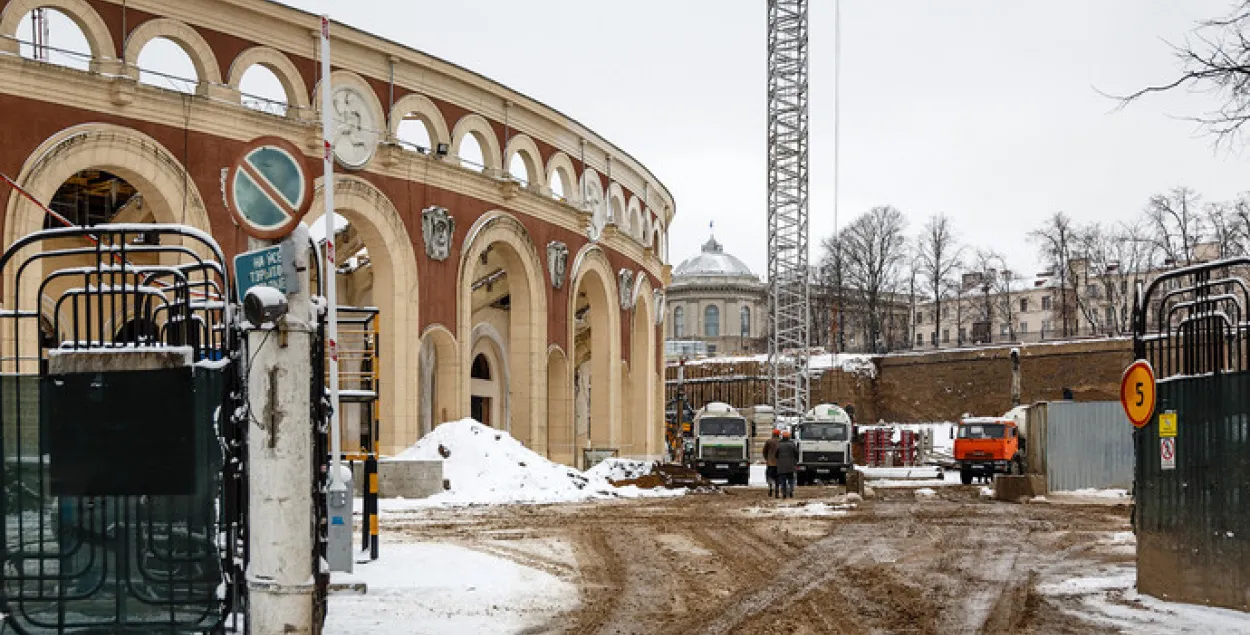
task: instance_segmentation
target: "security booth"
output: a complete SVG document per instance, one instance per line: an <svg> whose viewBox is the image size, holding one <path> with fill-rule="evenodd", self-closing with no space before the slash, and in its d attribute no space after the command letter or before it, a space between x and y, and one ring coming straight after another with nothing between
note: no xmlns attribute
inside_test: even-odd
<svg viewBox="0 0 1250 635"><path fill-rule="evenodd" d="M248 547L246 421L250 414L240 369L242 354L230 281L220 247L207 235L183 225L113 225L46 229L18 240L0 256L5 301L0 314L0 476L4 547L0 572L0 608L8 617L4 622L17 633L202 633L241 630L246 601ZM312 573L319 554L309 554Z"/></svg>

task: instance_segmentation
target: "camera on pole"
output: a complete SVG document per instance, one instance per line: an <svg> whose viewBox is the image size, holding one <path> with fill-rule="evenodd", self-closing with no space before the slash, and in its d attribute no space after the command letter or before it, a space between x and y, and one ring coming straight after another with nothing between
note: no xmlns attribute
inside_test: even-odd
<svg viewBox="0 0 1250 635"><path fill-rule="evenodd" d="M288 313L288 302L285 293L273 287L267 286L257 286L249 289L244 297L243 308L245 319L254 327L259 328L266 324L275 323Z"/></svg>

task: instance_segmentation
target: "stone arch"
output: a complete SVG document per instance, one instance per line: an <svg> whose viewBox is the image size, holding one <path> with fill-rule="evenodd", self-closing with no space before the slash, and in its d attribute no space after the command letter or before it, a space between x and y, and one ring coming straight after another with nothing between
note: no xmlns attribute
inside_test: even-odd
<svg viewBox="0 0 1250 635"><path fill-rule="evenodd" d="M43 205L48 205L61 185L74 174L87 169L102 169L122 177L144 195L145 204L157 222L187 224L211 236L211 228L205 205L193 181L175 156L157 141L140 132L112 124L92 123L66 128L46 140L33 151L16 178L17 183ZM45 216L43 209L22 196L10 195L5 209L4 244L11 245L21 238L43 228ZM39 302L35 285L22 285L22 298L16 297L16 267L9 267L4 274L4 305L10 307L35 307ZM29 267L25 275L29 280L42 278L42 263L36 262ZM23 330L19 335L23 343L34 342L38 335L36 325L32 323L30 331ZM183 239L181 243L199 252L204 250L197 240ZM37 247L32 246L17 255L17 262L29 257Z"/></svg>
<svg viewBox="0 0 1250 635"><path fill-rule="evenodd" d="M585 445L598 448L619 447L621 438L619 405L620 400L621 348L620 328L621 314L613 269L602 249L596 244L587 244L578 253L572 264L568 312L568 340L575 349L571 357L575 365L579 358L576 350L579 301L584 294L588 308L585 319L590 329L589 349L591 369L590 376L594 384L590 391L589 410L589 428L585 431L575 429L575 436L579 441L586 432Z"/></svg>
<svg viewBox="0 0 1250 635"><path fill-rule="evenodd" d="M306 109L310 106L308 89L300 73L292 61L282 52L267 46L255 46L241 52L233 61L229 70L228 84L235 92L239 91L244 74L253 66L258 64L270 70L280 82L286 95L288 106L293 109Z"/></svg>
<svg viewBox="0 0 1250 635"><path fill-rule="evenodd" d="M556 152L547 161L545 184L554 197L555 189L552 185L558 181L563 189L563 197L565 201L577 203L580 199L580 192L577 188L578 184L577 172L569 156L563 152Z"/></svg>
<svg viewBox="0 0 1250 635"><path fill-rule="evenodd" d="M558 345L552 345L548 348L547 359L547 400L549 427L548 434L547 457L553 461L574 466L576 450L572 416L572 378L567 356Z"/></svg>
<svg viewBox="0 0 1250 635"><path fill-rule="evenodd" d="M196 185L175 155L154 139L139 131L111 124L89 123L75 126L58 132L37 147L19 173L16 181L35 198L46 205L64 181L81 170L93 168L105 169L127 180L141 192L158 222L187 224L211 235L211 227L205 205ZM43 227L44 211L21 196L10 196L6 210L4 238L6 246Z"/></svg>
<svg viewBox="0 0 1250 635"><path fill-rule="evenodd" d="M623 420L626 443L629 453L637 457L658 458L659 421L655 419L657 395L660 386L657 382L655 317L650 279L638 271L634 288L632 319L630 341L631 345L629 387L629 407L634 416Z"/></svg>
<svg viewBox="0 0 1250 635"><path fill-rule="evenodd" d="M461 150L461 145L466 135L473 135L482 149L484 166L488 173L498 174L502 172L501 163L501 155L499 139L490 123L482 116L474 113L470 113L461 118L456 124L451 135L452 141L450 149L450 154L458 158Z"/></svg>
<svg viewBox="0 0 1250 635"><path fill-rule="evenodd" d="M506 352L510 374L507 399L510 409L513 434L533 448L545 449L547 442L546 380L545 350L547 327L547 306L543 260L523 224L513 216L501 211L492 211L480 217L467 231L458 270L457 305L458 332L462 334L460 345L460 362L465 369L472 360L472 339L463 335L475 332L473 299L475 271L488 250L497 254L507 278L510 304L506 323L508 328ZM464 399L468 400L469 386L466 382L462 387ZM470 381L465 373L463 382Z"/></svg>
<svg viewBox="0 0 1250 635"><path fill-rule="evenodd" d="M492 398L491 413L488 418L479 421L511 433L515 438L528 445L528 430L519 429L514 431L511 422L510 393L511 375L506 343L500 332L491 323L478 323L474 328L471 337L470 367L474 366L479 356L484 356L488 361L492 375L488 380L492 386L492 392L484 395ZM477 386L481 380L472 377L470 391L471 396L478 396Z"/></svg>
<svg viewBox="0 0 1250 635"><path fill-rule="evenodd" d="M408 114L415 114L424 125L431 138L432 150L440 143L450 144L451 137L444 117L441 111L428 97L414 93L405 96L395 103L392 108L389 119L389 131L392 138L397 137L400 125Z"/></svg>
<svg viewBox="0 0 1250 635"><path fill-rule="evenodd" d="M421 352L420 365L420 415L419 430L422 437L440 424L460 418L458 389L460 384L458 345L454 336L447 328L441 325L433 325L426 329L420 339Z"/></svg>
<svg viewBox="0 0 1250 635"><path fill-rule="evenodd" d="M609 185L607 192L608 207L609 213L609 222L615 224L628 232L633 230L628 224L629 219L626 215L626 201L624 191L618 182L613 181Z"/></svg>
<svg viewBox="0 0 1250 635"><path fill-rule="evenodd" d="M11 0L0 13L0 51L15 53L19 52L19 43L16 38L20 21L27 14L36 8L51 8L63 13L78 26L87 41L93 60L93 70L97 70L101 62L114 59L116 54L112 37L107 25L96 10L84 0Z"/></svg>
<svg viewBox="0 0 1250 635"><path fill-rule="evenodd" d="M139 70L137 63L138 57L143 48L154 39L163 37L175 42L187 53L195 68L202 93L207 85L222 85L222 74L214 52L205 39L192 27L182 22L169 18L153 18L144 22L130 31L126 38L123 57L127 65L126 72L132 77L138 80Z"/></svg>
<svg viewBox="0 0 1250 635"><path fill-rule="evenodd" d="M420 357L420 341L409 335L419 330L419 307L412 299L418 297L418 276L415 252L401 216L387 197L368 181L349 175L337 175L334 192L335 212L351 223L368 249L374 277L373 296L380 311L379 317L382 346L379 355L382 392L379 397L383 417L379 443L384 454L392 454L407 447L417 440L419 431L417 391L408 389L415 383ZM310 224L324 214L324 178L318 178L311 210L304 220Z"/></svg>
<svg viewBox="0 0 1250 635"><path fill-rule="evenodd" d="M516 134L509 141L505 150L502 163L502 168L514 178L518 175L510 174L513 154L520 156L527 170L527 187L531 189L537 189L543 186L545 174L542 162L542 155L533 139L523 134Z"/></svg>

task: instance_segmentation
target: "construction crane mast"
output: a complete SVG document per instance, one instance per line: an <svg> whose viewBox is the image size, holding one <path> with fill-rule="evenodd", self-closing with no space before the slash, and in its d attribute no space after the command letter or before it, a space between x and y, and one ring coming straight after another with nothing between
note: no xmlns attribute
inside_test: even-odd
<svg viewBox="0 0 1250 635"><path fill-rule="evenodd" d="M800 416L807 411L809 392L808 361L810 308L808 162L808 0L768 0L768 206L769 348L769 369L774 409L777 416Z"/></svg>

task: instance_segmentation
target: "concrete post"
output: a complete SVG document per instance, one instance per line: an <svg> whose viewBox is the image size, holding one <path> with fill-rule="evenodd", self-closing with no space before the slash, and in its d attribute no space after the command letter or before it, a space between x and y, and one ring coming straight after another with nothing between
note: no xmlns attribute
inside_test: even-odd
<svg viewBox="0 0 1250 635"><path fill-rule="evenodd" d="M252 634L312 634L313 609L312 426L309 402L311 391L311 346L315 321L309 290L307 249L296 249L298 292L288 293L288 314L273 328L249 327L247 356L251 361L246 373L250 414L248 423L249 535L250 561L247 574L250 602L248 620ZM307 228L300 224L293 238L307 244ZM269 243L253 239L248 242L251 248L263 247Z"/></svg>
<svg viewBox="0 0 1250 635"><path fill-rule="evenodd" d="M1019 348L1011 348L1010 355L1012 370L1011 395L1012 399L1012 407L1020 406L1021 400L1020 353Z"/></svg>

